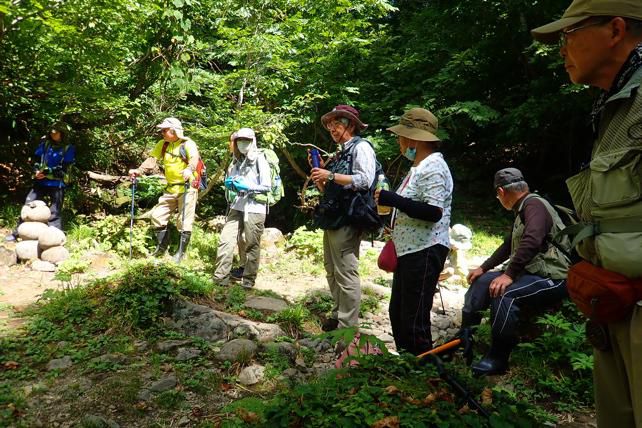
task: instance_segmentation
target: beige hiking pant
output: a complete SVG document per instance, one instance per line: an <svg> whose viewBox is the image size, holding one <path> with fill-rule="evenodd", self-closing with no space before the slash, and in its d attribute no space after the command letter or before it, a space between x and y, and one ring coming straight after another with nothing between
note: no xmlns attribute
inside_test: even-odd
<svg viewBox="0 0 642 428"><path fill-rule="evenodd" d="M190 188L184 197L184 193L177 194L165 193L160 197L157 205L152 209L151 216L152 224L155 229L163 228L167 226L170 216L177 211L177 229L182 232L191 232L193 226L195 215L196 204L198 197L198 189ZM183 206L185 200L184 221L183 220Z"/></svg>
<svg viewBox="0 0 642 428"><path fill-rule="evenodd" d="M325 230L323 242L324 246L324 263L327 280L334 302L331 316L339 321L339 328L357 326L360 307L361 294L358 267L359 249L361 238L361 232L352 226L345 226L336 230Z"/></svg>
<svg viewBox="0 0 642 428"><path fill-rule="evenodd" d="M260 259L260 244L261 238L264 228L266 214L250 213L246 213L244 218L244 213L237 210L231 209L227 217L226 222L221 231L216 260L216 269L214 275L215 280L223 281L228 279L232 266L234 251L238 243L244 238L245 259L243 275L243 283L249 285L253 285L256 279L259 267Z"/></svg>

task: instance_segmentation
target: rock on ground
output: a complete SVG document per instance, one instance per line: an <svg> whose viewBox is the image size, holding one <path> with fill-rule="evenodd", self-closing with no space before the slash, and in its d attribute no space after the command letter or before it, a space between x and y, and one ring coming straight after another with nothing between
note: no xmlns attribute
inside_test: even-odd
<svg viewBox="0 0 642 428"><path fill-rule="evenodd" d="M40 256L41 260L56 264L68 259L70 255L68 250L61 246L52 247L47 249L42 252Z"/></svg>
<svg viewBox="0 0 642 428"><path fill-rule="evenodd" d="M17 258L21 260L34 260L38 258L38 240L27 240L25 241L21 241L16 244L16 250Z"/></svg>
<svg viewBox="0 0 642 428"><path fill-rule="evenodd" d="M47 223L51 215L51 211L45 202L38 200L36 200L24 205L21 210L21 217L23 221L29 221Z"/></svg>

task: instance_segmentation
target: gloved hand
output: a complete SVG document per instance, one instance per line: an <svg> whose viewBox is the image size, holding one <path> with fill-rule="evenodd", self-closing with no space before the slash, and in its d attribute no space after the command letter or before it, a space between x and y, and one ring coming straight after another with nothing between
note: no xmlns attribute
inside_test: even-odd
<svg viewBox="0 0 642 428"><path fill-rule="evenodd" d="M233 184L237 191L246 192L250 190L251 190L249 183L242 177L237 177L233 179Z"/></svg>
<svg viewBox="0 0 642 428"><path fill-rule="evenodd" d="M236 191L236 190L233 183L234 179L233 177L229 177L228 175L224 181L224 185L226 189L234 191Z"/></svg>
<svg viewBox="0 0 642 428"><path fill-rule="evenodd" d="M191 168L187 167L189 168L185 168L182 172L183 179L186 181L191 180L193 172Z"/></svg>

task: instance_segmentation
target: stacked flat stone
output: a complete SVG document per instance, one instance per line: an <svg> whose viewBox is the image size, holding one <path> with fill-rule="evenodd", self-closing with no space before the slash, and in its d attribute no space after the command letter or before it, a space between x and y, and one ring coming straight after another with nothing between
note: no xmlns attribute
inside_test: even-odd
<svg viewBox="0 0 642 428"><path fill-rule="evenodd" d="M69 252L64 246L66 239L64 232L52 226L46 225L51 214L49 207L42 201L36 200L23 206L21 213L21 217L23 222L18 228L18 235L21 241L16 244L16 253L19 260L29 260L33 261L32 266L35 270L51 271L55 270L55 265L65 260L69 257Z"/></svg>

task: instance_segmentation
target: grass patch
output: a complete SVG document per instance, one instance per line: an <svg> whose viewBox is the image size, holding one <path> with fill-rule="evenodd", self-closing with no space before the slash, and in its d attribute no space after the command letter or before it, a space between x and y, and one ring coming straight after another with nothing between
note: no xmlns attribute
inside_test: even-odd
<svg viewBox="0 0 642 428"><path fill-rule="evenodd" d="M301 334L303 332L306 321L311 315L309 310L302 304L289 305L286 309L268 317L267 321L273 323L278 323L285 332L291 337L298 338Z"/></svg>
<svg viewBox="0 0 642 428"><path fill-rule="evenodd" d="M472 248L469 252L470 255L475 256L488 256L494 252L503 242L505 233L501 234L494 233L484 229L479 229L473 231ZM507 234L509 229L505 230Z"/></svg>
<svg viewBox="0 0 642 428"><path fill-rule="evenodd" d="M177 409L181 407L185 401L186 397L184 392L175 390L170 390L159 393L154 399L155 403L161 408L166 409L173 410Z"/></svg>
<svg viewBox="0 0 642 428"><path fill-rule="evenodd" d="M22 206L13 202L8 197L4 196L0 198L0 227L5 227L11 229L15 227L21 211Z"/></svg>

